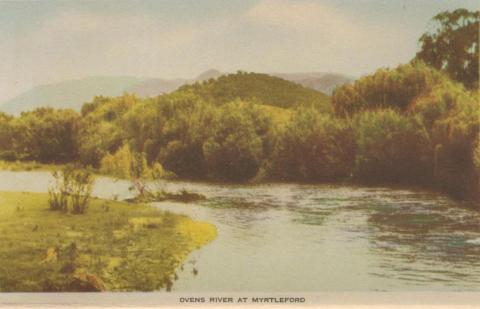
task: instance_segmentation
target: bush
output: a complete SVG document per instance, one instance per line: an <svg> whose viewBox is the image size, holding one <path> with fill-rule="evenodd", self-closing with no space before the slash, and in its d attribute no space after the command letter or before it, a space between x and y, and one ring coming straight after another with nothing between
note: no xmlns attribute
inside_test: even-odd
<svg viewBox="0 0 480 309"><path fill-rule="evenodd" d="M437 121L445 118L454 113L456 113L469 105L471 110L472 105L471 102L475 100L470 93L466 91L462 85L454 82L444 82L432 88L431 91L424 93L413 100L410 105L408 111L412 115L418 115L428 130L431 130L433 126Z"/></svg>
<svg viewBox="0 0 480 309"><path fill-rule="evenodd" d="M17 154L15 151L11 150L6 150L4 151L0 150L0 160L2 160L11 162L15 161L19 159Z"/></svg>
<svg viewBox="0 0 480 309"><path fill-rule="evenodd" d="M70 162L78 158L78 139L80 118L78 114L71 110L56 110L52 108L38 108L36 110L22 113L21 116L12 121L12 147L17 153L17 158L24 158L28 160L34 160L43 163L63 163Z"/></svg>
<svg viewBox="0 0 480 309"><path fill-rule="evenodd" d="M162 114L167 117L161 136L156 135L155 139L161 141L162 146L157 153L156 158L168 171L171 171L180 177L194 179L204 179L207 175L207 167L203 149L203 144L211 135L213 119L217 114L214 107L191 95L178 93L169 95L159 102Z"/></svg>
<svg viewBox="0 0 480 309"><path fill-rule="evenodd" d="M368 111L357 116L354 123L357 145L357 156L355 161L354 178L362 183L377 184L425 184L432 176L432 153L428 135L423 129L418 120L404 116L392 110Z"/></svg>
<svg viewBox="0 0 480 309"><path fill-rule="evenodd" d="M271 123L267 115L252 104L236 101L227 104L220 108L219 113L214 122L212 136L203 144L203 151L207 164L208 170L210 177L226 181L245 181L250 179L256 175L266 152L266 140L269 136L271 128Z"/></svg>
<svg viewBox="0 0 480 309"><path fill-rule="evenodd" d="M94 179L92 175L88 172L83 170L74 170L71 175L70 194L71 201L72 205L72 212L76 214L81 214L85 212L90 198L93 187L93 183Z"/></svg>
<svg viewBox="0 0 480 309"><path fill-rule="evenodd" d="M156 190L151 190L148 188L143 195L139 195L127 201L132 202L151 202L172 201L176 201L180 202L187 203L202 201L207 200L205 195L193 192L190 192L184 189L177 193L166 191L162 189Z"/></svg>
<svg viewBox="0 0 480 309"><path fill-rule="evenodd" d="M145 156L143 153L132 152L128 144L126 144L113 154L108 154L102 158L100 166L100 171L105 174L114 176L119 178L128 179L134 178L149 177L150 171L147 164Z"/></svg>
<svg viewBox="0 0 480 309"><path fill-rule="evenodd" d="M429 92L431 88L447 79L443 74L429 67L421 62L402 65L394 69L382 69L378 70L373 74L361 78L351 85L347 85L337 88L334 92L332 100L336 114L343 117L348 116L353 116L355 113L367 110L391 108L401 112L406 111L413 99L422 94Z"/></svg>
<svg viewBox="0 0 480 309"><path fill-rule="evenodd" d="M165 168L172 171L180 177L191 178L204 178L207 173L207 169L201 142L191 142L187 141L173 140L168 143L162 150L160 156Z"/></svg>
<svg viewBox="0 0 480 309"><path fill-rule="evenodd" d="M77 214L81 214L85 213L91 194L93 187L94 179L91 173L85 170L78 169L68 166L60 171L55 171L52 173L53 179L48 191L49 195L49 206L51 210L57 210L65 212L68 212L70 208L72 213Z"/></svg>
<svg viewBox="0 0 480 309"><path fill-rule="evenodd" d="M352 129L344 120L331 118L327 115L323 115L313 110L305 110L296 114L287 125L285 129L280 133L276 147L267 170L267 177L275 179L312 182L317 181L335 181L347 178L351 173L355 156L355 142Z"/></svg>
<svg viewBox="0 0 480 309"><path fill-rule="evenodd" d="M476 142L476 146L473 152L473 161L476 172L480 174L480 137L478 137Z"/></svg>
<svg viewBox="0 0 480 309"><path fill-rule="evenodd" d="M478 143L480 128L480 107L478 103L478 99L473 98L470 100L458 101L458 106L450 111L446 117L435 122L432 129L432 139L435 146L435 172L434 183L440 189L458 197L464 198L470 196L474 197L479 195L479 175L478 171L475 167L476 148Z"/></svg>
<svg viewBox="0 0 480 309"><path fill-rule="evenodd" d="M63 171L56 171L52 172L53 180L50 185L48 190L49 198L49 206L51 210L58 210L66 212L68 211L69 184L70 180L68 174Z"/></svg>

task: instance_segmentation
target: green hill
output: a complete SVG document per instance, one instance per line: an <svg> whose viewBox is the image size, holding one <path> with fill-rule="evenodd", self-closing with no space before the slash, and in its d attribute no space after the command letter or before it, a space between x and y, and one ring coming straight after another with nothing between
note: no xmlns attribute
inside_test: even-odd
<svg viewBox="0 0 480 309"><path fill-rule="evenodd" d="M177 92L190 92L218 106L238 98L244 100L255 101L261 104L285 108L294 108L306 106L314 106L323 111L331 111L330 98L323 93L280 78L265 74L238 72L239 73L220 76L216 79L210 79L206 81L180 87Z"/></svg>
<svg viewBox="0 0 480 309"><path fill-rule="evenodd" d="M216 104L221 104L237 98L248 100L256 99L259 103L274 106L288 108L309 105L317 106L330 110L329 98L314 81L306 80L291 80L289 79L310 76L306 74L284 74L280 78L265 74L240 72L235 74L224 75L220 72L215 70L209 70L190 80L186 79L169 80L163 79L143 79L129 76L91 77L38 86L21 94L14 98L0 105L0 111L12 114L19 114L24 111L28 111L40 107L69 108L80 110L83 103L90 101L94 96L115 97L125 92L133 93L141 97L152 97L173 91L179 87L178 91L192 91L199 96Z"/></svg>

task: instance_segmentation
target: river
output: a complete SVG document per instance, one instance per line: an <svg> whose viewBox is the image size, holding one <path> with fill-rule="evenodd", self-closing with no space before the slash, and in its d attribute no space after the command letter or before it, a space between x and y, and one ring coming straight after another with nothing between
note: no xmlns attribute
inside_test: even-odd
<svg viewBox="0 0 480 309"><path fill-rule="evenodd" d="M443 195L420 190L291 184L225 185L174 181L162 184L164 189L176 191L184 188L207 196L207 201L196 204L165 202L152 204L160 209L182 214L215 224L218 230L218 237L211 243L192 253L178 274L179 278L173 286L173 291L218 292L249 291L259 292L288 291L306 292L332 291L480 291L480 212L473 205L452 200ZM0 191L17 191L46 192L50 177L48 172L15 172L1 171L0 176ZM130 197L129 182L101 177L96 180L94 195L98 197L122 199Z"/></svg>

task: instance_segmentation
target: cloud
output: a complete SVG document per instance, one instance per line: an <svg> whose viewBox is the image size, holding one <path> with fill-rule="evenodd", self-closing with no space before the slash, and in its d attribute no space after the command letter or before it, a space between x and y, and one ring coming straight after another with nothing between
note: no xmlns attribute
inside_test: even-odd
<svg viewBox="0 0 480 309"><path fill-rule="evenodd" d="M353 23L341 13L335 9L314 1L269 0L262 0L248 11L248 17L254 22L261 24L268 25L301 32L318 32L331 33L335 35L348 33L352 38L359 33L358 26Z"/></svg>
<svg viewBox="0 0 480 309"><path fill-rule="evenodd" d="M28 27L28 31L9 34L4 31L0 45L0 102L36 85L95 75L131 75L143 77L191 77L211 67L231 72L239 69L263 72L282 71L329 71L352 74L368 72L380 66L391 65L406 60L413 55L415 44L404 44L411 40L402 25L396 25L371 18L361 20L354 13L313 0L261 0L239 10L218 14L211 13L208 17L172 18L165 19L165 11L147 12L82 10L71 7L60 10Z"/></svg>
<svg viewBox="0 0 480 309"><path fill-rule="evenodd" d="M311 70L306 63L322 70L345 72L368 72L373 68L382 66L403 59L407 60L412 51L411 44L405 44L410 38L404 27L374 20L366 20L347 12L328 5L324 2L309 0L261 0L246 13L246 20L259 27L268 28L271 33L278 33L278 46L273 47L275 62L289 63L288 58L296 54L296 59L300 59L306 70Z"/></svg>
<svg viewBox="0 0 480 309"><path fill-rule="evenodd" d="M181 51L187 48L195 38L197 30L189 24L176 25L150 15L104 14L66 11L44 21L29 32L15 36L0 45L0 54L4 60L0 65L2 72L0 80L0 102L26 89L35 85L91 75L117 75L162 76L161 68L173 67L172 60Z"/></svg>
<svg viewBox="0 0 480 309"><path fill-rule="evenodd" d="M118 59L121 60L134 60L134 57L147 57L151 54L157 54L161 51L180 48L192 41L195 31L192 27L187 26L179 27L148 16L114 15L101 15L88 13L66 12L44 23L28 40L27 44L39 46L40 50L50 54L56 50L62 55L78 55L82 52L86 52L83 56L98 57L124 56L131 55L131 59Z"/></svg>
<svg viewBox="0 0 480 309"><path fill-rule="evenodd" d="M161 20L145 15L124 15L120 14L112 15L102 15L89 13L71 12L66 12L50 20L46 21L42 27L37 33L42 39L46 39L60 40L59 36L73 36L78 39L82 38L91 40L97 38L109 43L116 42L148 43L153 42L162 46L177 46L189 42L193 36L194 30L190 26L177 27Z"/></svg>

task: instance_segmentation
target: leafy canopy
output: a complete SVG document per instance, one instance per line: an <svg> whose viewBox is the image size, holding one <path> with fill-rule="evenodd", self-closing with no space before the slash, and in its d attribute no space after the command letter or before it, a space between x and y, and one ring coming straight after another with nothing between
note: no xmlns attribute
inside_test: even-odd
<svg viewBox="0 0 480 309"><path fill-rule="evenodd" d="M458 9L452 12L445 11L437 15L432 19L437 26L434 31L428 32L422 35L419 40L421 44L421 50L416 54L416 59L421 60L437 69L447 72L451 78L462 83L468 88L478 87L479 77L479 39L480 11L472 12L465 9Z"/></svg>
<svg viewBox="0 0 480 309"><path fill-rule="evenodd" d="M330 101L328 96L316 90L304 87L298 84L265 74L253 73L239 72L235 74L224 75L216 79L211 79L207 81L181 87L177 92L192 92L206 101L219 106L237 99L248 101L255 101L260 104L286 108L295 108L303 106L313 106L324 112L328 112L331 110Z"/></svg>

